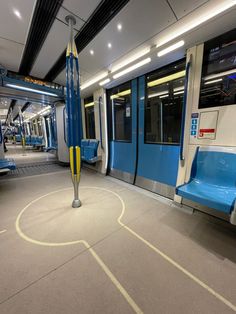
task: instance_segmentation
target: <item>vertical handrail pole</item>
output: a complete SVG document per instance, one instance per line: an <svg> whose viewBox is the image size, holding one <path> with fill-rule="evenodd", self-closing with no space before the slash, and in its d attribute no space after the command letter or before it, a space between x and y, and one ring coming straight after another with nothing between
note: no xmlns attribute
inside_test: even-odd
<svg viewBox="0 0 236 314"><path fill-rule="evenodd" d="M66 17L66 21L69 25L70 33L69 39L70 38L67 48L66 57L66 71L67 87L66 108L68 120L67 126L68 130L68 139L67 144L69 149L70 161L70 165L73 185L74 187L74 198L72 203L72 207L76 208L81 206L81 202L79 198L79 185L81 165L81 153L80 155L81 137L82 135L80 131L82 126L81 125L81 103L80 94L79 75L79 71L78 56L74 40L73 31L73 26L75 25L76 21L73 16L70 15Z"/></svg>

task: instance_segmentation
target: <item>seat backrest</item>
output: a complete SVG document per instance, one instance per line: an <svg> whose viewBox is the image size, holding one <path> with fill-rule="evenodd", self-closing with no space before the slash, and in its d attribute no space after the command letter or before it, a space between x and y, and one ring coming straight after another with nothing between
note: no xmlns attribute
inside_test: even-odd
<svg viewBox="0 0 236 314"><path fill-rule="evenodd" d="M91 139L89 142L89 146L95 148L93 149L97 150L99 142L99 141L95 139Z"/></svg>
<svg viewBox="0 0 236 314"><path fill-rule="evenodd" d="M88 146L89 144L89 140L87 139L82 139L81 142L81 146L84 147Z"/></svg>
<svg viewBox="0 0 236 314"><path fill-rule="evenodd" d="M191 179L196 179L203 182L215 185L221 186L236 187L236 153L232 152L216 151L206 150L202 149L198 149L195 156L192 166L191 175Z"/></svg>

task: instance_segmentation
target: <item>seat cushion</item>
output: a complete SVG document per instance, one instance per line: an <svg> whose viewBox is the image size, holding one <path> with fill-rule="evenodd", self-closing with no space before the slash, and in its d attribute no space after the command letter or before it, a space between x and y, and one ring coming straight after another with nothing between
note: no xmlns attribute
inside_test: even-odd
<svg viewBox="0 0 236 314"><path fill-rule="evenodd" d="M176 190L177 195L181 196L188 199L206 206L229 214L232 211L236 197L236 188L232 187L225 187L208 184L204 182L197 180L193 180L188 183L178 187Z"/></svg>
<svg viewBox="0 0 236 314"><path fill-rule="evenodd" d="M13 159L1 159L0 162L0 169L5 169L7 168L11 170L15 170L16 168L16 167L15 163Z"/></svg>

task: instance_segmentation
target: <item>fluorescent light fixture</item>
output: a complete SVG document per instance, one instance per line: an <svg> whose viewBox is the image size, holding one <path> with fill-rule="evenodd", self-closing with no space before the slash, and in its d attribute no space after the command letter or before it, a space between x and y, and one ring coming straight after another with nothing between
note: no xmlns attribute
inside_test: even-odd
<svg viewBox="0 0 236 314"><path fill-rule="evenodd" d="M165 98L169 97L169 94L161 96L158 98L162 98L160 99Z"/></svg>
<svg viewBox="0 0 236 314"><path fill-rule="evenodd" d="M196 9L195 15L191 16L187 18L183 18L181 24L178 28L178 25L174 25L170 30L169 34L164 37L162 37L159 41L156 46L157 48L167 43L184 34L200 25L218 15L223 12L232 7L236 4L235 0L217 0L219 1L214 1L214 5L211 0L207 5L201 7L198 11Z"/></svg>
<svg viewBox="0 0 236 314"><path fill-rule="evenodd" d="M122 24L120 23L117 24L117 28L120 32L122 29Z"/></svg>
<svg viewBox="0 0 236 314"><path fill-rule="evenodd" d="M152 98L157 97L168 94L170 92L167 90L157 93L154 93L149 95L148 98Z"/></svg>
<svg viewBox="0 0 236 314"><path fill-rule="evenodd" d="M151 62L151 58L149 58L151 57L147 58L129 67L118 73L113 76L114 79L116 79L132 71L133 71L138 68L141 67L146 64Z"/></svg>
<svg viewBox="0 0 236 314"><path fill-rule="evenodd" d="M86 104L83 106L86 108L93 106L94 106L94 102L91 102Z"/></svg>
<svg viewBox="0 0 236 314"><path fill-rule="evenodd" d="M184 77L186 72L185 70L178 72L164 77L147 83L148 87L151 87L159 85L170 81L175 80L179 78Z"/></svg>
<svg viewBox="0 0 236 314"><path fill-rule="evenodd" d="M15 9L13 9L13 13L20 19L22 19L21 12L20 14L19 10Z"/></svg>
<svg viewBox="0 0 236 314"><path fill-rule="evenodd" d="M175 92L174 95L177 95L184 94L184 91L178 91L180 92Z"/></svg>
<svg viewBox="0 0 236 314"><path fill-rule="evenodd" d="M58 97L58 95L56 94L44 91L31 88L26 87L13 84L8 84L7 82L6 86L21 90L28 91L40 94L51 96Z"/></svg>
<svg viewBox="0 0 236 314"><path fill-rule="evenodd" d="M157 56L160 57L166 54L179 48L183 46L186 43L182 40L162 50L157 53Z"/></svg>
<svg viewBox="0 0 236 314"><path fill-rule="evenodd" d="M106 72L103 73L97 76L91 80L88 81L81 85L81 90L83 90L92 85L105 78L108 74L107 70Z"/></svg>
<svg viewBox="0 0 236 314"><path fill-rule="evenodd" d="M206 76L204 79L205 81L208 80L209 80L217 78L231 74L236 73L236 69L231 69L233 70L230 70L214 74Z"/></svg>
<svg viewBox="0 0 236 314"><path fill-rule="evenodd" d="M112 48L112 44L109 42L107 46L108 46L109 50L110 49Z"/></svg>
<svg viewBox="0 0 236 314"><path fill-rule="evenodd" d="M105 85L111 81L109 78L108 78L104 80L99 83L100 87L101 86Z"/></svg>
<svg viewBox="0 0 236 314"><path fill-rule="evenodd" d="M110 99L114 99L124 96L131 94L131 89L130 89L123 91L116 94L111 95L110 98Z"/></svg>
<svg viewBox="0 0 236 314"><path fill-rule="evenodd" d="M112 67L111 72L112 73L113 73L119 70L125 66L129 64L142 57L150 52L150 47L148 47L140 51L129 58L130 57L126 58L123 62L121 62L118 64Z"/></svg>
<svg viewBox="0 0 236 314"><path fill-rule="evenodd" d="M205 82L204 85L208 85L211 84L222 81L224 79L220 78L218 79L217 79L210 81Z"/></svg>

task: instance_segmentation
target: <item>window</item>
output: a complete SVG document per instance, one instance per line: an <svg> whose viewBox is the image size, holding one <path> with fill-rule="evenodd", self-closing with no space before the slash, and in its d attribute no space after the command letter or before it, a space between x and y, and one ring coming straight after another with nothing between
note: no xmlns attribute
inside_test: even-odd
<svg viewBox="0 0 236 314"><path fill-rule="evenodd" d="M185 64L185 60L181 60L180 62L169 65L147 76L146 80L147 84L145 111L145 143L166 143L175 144L179 143L180 139L182 107L184 92Z"/></svg>
<svg viewBox="0 0 236 314"><path fill-rule="evenodd" d="M112 132L111 136L112 140L119 141L132 142L132 106L131 99L132 101L131 92L131 83L126 84L115 88L108 92L109 108L110 117L112 122Z"/></svg>
<svg viewBox="0 0 236 314"><path fill-rule="evenodd" d="M85 114L86 135L86 138L89 139L94 139L96 138L95 129L95 120L94 109L94 105L93 96L89 97L84 100Z"/></svg>
<svg viewBox="0 0 236 314"><path fill-rule="evenodd" d="M214 39L206 43L204 49L204 53L202 70L201 91L200 89L199 109L206 108L236 104L236 31L235 29Z"/></svg>

